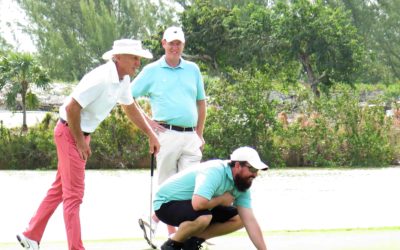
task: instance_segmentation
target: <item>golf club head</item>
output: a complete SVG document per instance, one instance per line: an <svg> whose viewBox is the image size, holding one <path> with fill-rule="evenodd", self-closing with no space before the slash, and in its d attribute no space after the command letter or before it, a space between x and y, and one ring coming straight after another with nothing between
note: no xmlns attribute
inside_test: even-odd
<svg viewBox="0 0 400 250"><path fill-rule="evenodd" d="M150 237L149 239L145 225L145 224L142 219L139 219L138 221L139 225L142 230L144 234L144 237L150 247L154 249L157 249L157 247L152 241Z"/></svg>

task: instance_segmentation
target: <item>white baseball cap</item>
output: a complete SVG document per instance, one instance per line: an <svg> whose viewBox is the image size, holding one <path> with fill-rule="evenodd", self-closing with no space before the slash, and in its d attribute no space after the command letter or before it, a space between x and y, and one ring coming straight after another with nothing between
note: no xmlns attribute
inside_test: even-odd
<svg viewBox="0 0 400 250"><path fill-rule="evenodd" d="M142 48L142 44L141 41L137 40L129 39L122 39L114 41L112 49L103 54L102 58L105 60L109 60L111 59L113 55L122 54L130 54L149 59L153 58L153 56L151 52Z"/></svg>
<svg viewBox="0 0 400 250"><path fill-rule="evenodd" d="M230 157L231 162L232 161L245 161L247 162L253 167L260 170L267 170L268 166L264 163L261 160L257 151L250 147L244 146L246 147L241 147L234 150Z"/></svg>
<svg viewBox="0 0 400 250"><path fill-rule="evenodd" d="M164 33L163 38L164 39L168 42L175 41L173 40L178 40L182 42L183 43L185 43L185 39L184 34L181 28L179 27L174 26L167 28Z"/></svg>

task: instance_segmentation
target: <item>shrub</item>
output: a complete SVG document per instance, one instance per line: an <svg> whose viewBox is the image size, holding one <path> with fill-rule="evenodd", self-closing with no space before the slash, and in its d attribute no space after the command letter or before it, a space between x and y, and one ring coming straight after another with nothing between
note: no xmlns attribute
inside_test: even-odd
<svg viewBox="0 0 400 250"><path fill-rule="evenodd" d="M87 164L87 168L133 168L149 166L148 161L149 157L149 153L147 136L131 123L124 113L121 107L117 107L112 112L110 116L100 124L100 125L92 135L91 147L92 151L92 155Z"/></svg>
<svg viewBox="0 0 400 250"><path fill-rule="evenodd" d="M56 168L56 153L53 141L53 134L49 127L54 127L54 120L49 113L41 124L29 130L26 134L22 134L18 129L11 129L1 128L0 153L2 156L0 162L0 169L17 169ZM49 126L50 121L53 125Z"/></svg>
<svg viewBox="0 0 400 250"><path fill-rule="evenodd" d="M92 135L91 146L92 154L87 163L87 168L97 169L104 168L133 168L149 166L148 161L148 141L146 136L128 120L120 108L116 108L111 114L99 127ZM0 127L0 156L0 169L57 169L57 157L55 145L53 137L53 130L59 117L49 114L43 120L38 126L33 127L25 134L21 134L19 130Z"/></svg>
<svg viewBox="0 0 400 250"><path fill-rule="evenodd" d="M393 148L390 144L388 131L391 129L385 121L385 114L384 107L380 105L381 100L370 100L371 104L359 105L360 94L354 89L346 85L337 84L331 91L329 95L324 94L319 98L315 98L311 96L305 97L306 104L298 111L306 116L305 121L294 121L286 130L276 131L275 136L275 141L280 144L281 151L285 160L289 166L380 166L389 164L393 159Z"/></svg>
<svg viewBox="0 0 400 250"><path fill-rule="evenodd" d="M262 157L271 165L281 164L279 155L277 150L274 146L272 138L273 129L276 125L275 120L275 106L274 102L270 100L271 82L264 74L257 73L253 76L245 72L232 72L230 80L224 79L216 79L207 85L207 91L209 96L208 105L208 114L205 129L205 134L206 146L204 152L204 159L215 158L219 158L226 159L235 148L246 145L256 148Z"/></svg>

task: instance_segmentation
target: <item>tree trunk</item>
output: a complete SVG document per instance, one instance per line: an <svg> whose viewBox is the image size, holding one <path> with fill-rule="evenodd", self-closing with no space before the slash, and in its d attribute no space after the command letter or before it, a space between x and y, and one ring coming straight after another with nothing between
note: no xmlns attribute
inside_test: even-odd
<svg viewBox="0 0 400 250"><path fill-rule="evenodd" d="M301 62L303 67L307 74L308 82L312 90L316 97L320 97L320 92L318 89L318 87L319 79L316 77L309 59L309 55L304 53L299 55L299 58Z"/></svg>
<svg viewBox="0 0 400 250"><path fill-rule="evenodd" d="M26 96L27 92L28 84L25 80L23 83L22 81L22 88L21 92L22 102L23 122L22 127L22 131L25 132L28 130L26 119Z"/></svg>

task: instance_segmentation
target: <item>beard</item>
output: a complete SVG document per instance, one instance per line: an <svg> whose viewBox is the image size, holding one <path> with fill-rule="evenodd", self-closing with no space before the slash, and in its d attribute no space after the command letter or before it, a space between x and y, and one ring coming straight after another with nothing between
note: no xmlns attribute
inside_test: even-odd
<svg viewBox="0 0 400 250"><path fill-rule="evenodd" d="M234 183L236 187L239 191L243 192L250 188L252 184L252 182L250 178L243 178L238 175L237 174L234 178Z"/></svg>

